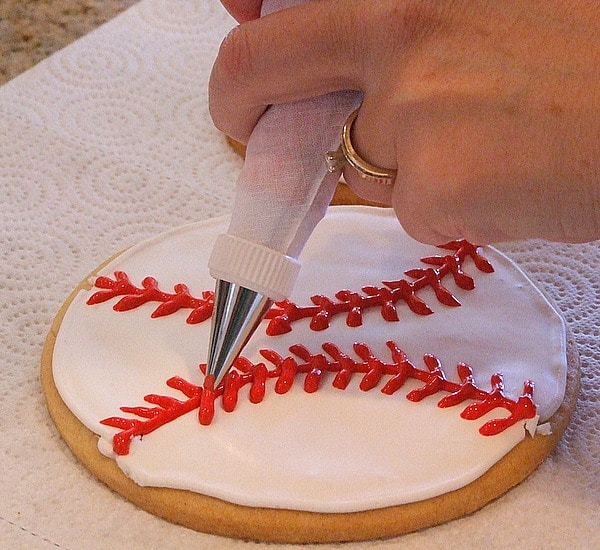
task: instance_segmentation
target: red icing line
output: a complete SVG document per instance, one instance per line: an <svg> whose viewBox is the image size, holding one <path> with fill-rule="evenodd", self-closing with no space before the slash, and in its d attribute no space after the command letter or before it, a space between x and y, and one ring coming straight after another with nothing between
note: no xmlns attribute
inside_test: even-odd
<svg viewBox="0 0 600 550"><path fill-rule="evenodd" d="M199 414L199 422L203 425L208 425L211 423L214 416L214 406L215 398L214 375L211 374L206 376L200 399Z"/></svg>
<svg viewBox="0 0 600 550"><path fill-rule="evenodd" d="M414 280L383 281L383 286L368 285L361 288L362 294L345 289L337 292L334 300L322 295L311 296L312 305L300 306L288 300L277 302L267 315L270 320L265 333L271 337L292 331L292 322L310 317L310 328L315 331L326 330L330 325L331 319L337 315L346 314L346 324L351 327L362 326L363 311L372 308L380 308L383 319L390 322L399 321L397 305L402 299L413 313L420 315L428 315L434 312L416 293L427 287L432 288L438 301L449 307L460 307L460 302L442 283L442 279L451 276L457 286L463 290L473 290L475 286L473 278L462 270L466 258L471 258L477 269L488 274L495 271L489 261L478 252L478 247L465 240L456 240L438 247L453 252L442 256L431 256L420 259L430 267L407 270L405 274ZM176 284L172 294L160 290L156 279L147 276L140 287L135 286L124 272L116 271L114 279L104 276L97 277L94 285L100 289L88 299L87 304L92 305L102 303L115 297L121 297L112 308L116 311L126 311L150 302L161 302L152 314L153 318L172 314L182 309L193 309L186 321L191 324L202 322L212 315L214 292L204 291L201 298L191 296L185 284Z"/></svg>
<svg viewBox="0 0 600 550"><path fill-rule="evenodd" d="M535 417L536 407L532 400L533 383L527 380L523 394L515 402L504 395L502 377L499 373L492 376L490 393L475 386L471 368L462 363L456 366L460 383L448 381L437 358L432 355L423 356L426 369L416 368L393 342L387 342L392 356L392 363L385 363L373 356L367 344L354 344L354 351L359 361L343 353L333 344L325 343L322 347L330 358L320 353L314 355L299 343L290 348L291 355L284 358L272 350L262 350L261 355L275 367L270 369L263 363L254 364L242 357L236 361L234 370L230 371L219 386L214 387L214 377L207 377L202 387L176 377L167 380L167 385L182 392L187 400L151 394L143 399L156 407L122 407L122 411L139 418L110 417L100 423L120 429L113 439L114 452L120 455L128 454L133 437L145 435L197 408L200 425L208 425L213 421L216 401L220 398L222 407L227 413L235 410L241 387L250 385L248 398L253 403L260 403L265 397L268 379L275 378L275 392L281 394L290 390L297 376L304 373L304 390L309 393L317 391L327 373L336 373L331 385L342 390L347 388L354 374L362 374L359 386L365 392L378 386L384 377L390 377L381 389L384 394L391 395L400 389L409 378L420 381L424 385L406 394L407 399L416 402L440 392L449 393L438 402L439 407L455 406L468 400L475 401L464 408L461 417L476 420L497 407L508 409L509 417L488 421L479 430L484 435L496 435L521 420ZM446 255L421 258L430 267L407 270L405 274L414 280L383 281L383 287L367 286L362 288L363 294L346 290L336 292L335 300L319 295L311 297L313 306L302 307L288 301L279 302L268 314L270 321L266 334L273 335L289 332L293 321L309 317L311 330L325 330L335 315L346 313L347 326L361 326L363 310L378 306L385 321L398 321L397 303L402 299L415 314L426 315L434 312L416 293L427 287L433 288L437 301L452 308L461 305L441 281L450 274L456 285L463 290L473 290L474 279L463 271L463 263L469 256L479 271L493 273L493 266L469 242L462 240L448 243L439 247L453 252ZM96 278L95 285L99 289L86 302L91 305L102 303L116 297L121 297L113 306L114 311L126 311L150 302L161 302L152 313L152 318L172 314L182 309L192 309L186 321L191 324L204 321L212 315L213 293L205 290L200 298L193 297L185 284L175 284L173 293L161 291L155 279L147 276L137 288L123 271L116 271L113 279L103 276Z"/></svg>
<svg viewBox="0 0 600 550"><path fill-rule="evenodd" d="M490 420L483 424L479 430L482 435L496 435L518 422L536 417L536 407L532 399L534 383L526 380L523 393L516 401L505 396L502 375L498 373L491 376L491 391L486 391L475 386L472 369L464 363L457 364L458 383L447 380L439 360L434 355L424 355L423 361L426 368L420 369L410 362L404 352L393 342L386 343L391 354L391 362L384 362L374 356L367 344L357 343L352 347L358 359L348 356L332 343L323 344L322 349L329 357L322 353L313 354L300 343L291 347L289 356L283 357L273 350L261 350L262 357L274 366L269 369L263 362L255 364L244 358L240 358L218 387L214 387L214 376L206 377L204 386L198 386L177 377L168 380L167 385L182 392L188 399L183 401L168 396L148 395L143 400L157 407L122 407L122 411L140 417L136 418L110 417L100 423L122 430L113 437L113 449L118 456L128 454L132 438L147 434L197 408L200 424L208 425L214 420L215 404L220 397L224 411L231 412L235 409L240 388L249 384L249 400L253 403L261 403L265 396L268 379L276 379L275 392L281 394L288 392L298 375L304 374L304 390L309 393L318 391L327 373L335 373L332 386L344 390L356 374L362 375L359 386L365 392L378 386L384 377L390 377L381 389L383 394L392 395L409 379L420 381L424 385L407 393L406 398L414 402L418 402L437 393L449 393L437 402L441 408L459 405L467 401L474 401L466 406L460 416L472 421L497 408L504 408L510 413L508 417ZM199 367L204 372L205 364Z"/></svg>
<svg viewBox="0 0 600 550"><path fill-rule="evenodd" d="M199 407L203 391L201 387L192 384L179 377L174 377L166 381L167 386L179 390L189 398L185 401L181 401L174 398L152 394L145 397L146 402L157 406L152 408L146 407L122 407L120 411L133 414L146 420L141 420L129 418L113 417L101 421L102 424L118 428L122 430L113 437L113 448L116 454L125 455L129 453L131 441L135 436L143 436L152 432L164 425Z"/></svg>
<svg viewBox="0 0 600 550"><path fill-rule="evenodd" d="M291 323L304 318L311 318L310 325L311 330L319 331L328 328L332 317L346 312L346 324L351 327L360 326L362 322L362 314L365 309L379 307L384 320L393 322L399 319L396 304L403 299L411 311L420 315L428 315L434 312L416 293L427 287L431 287L440 303L453 307L460 306L460 303L442 283L442 279L451 274L458 287L464 290L472 290L475 286L473 278L463 271L464 261L470 257L479 271L490 273L494 271L493 266L478 251L478 247L465 240L456 240L438 247L453 251L451 255L423 257L421 261L434 267L411 269L404 273L415 280L383 281L383 287L367 286L362 288L363 294L346 290L341 290L335 294L336 300L320 295L311 296L312 306L299 306L288 300L277 302L267 315L270 320L266 333L271 336L283 334L292 330Z"/></svg>
<svg viewBox="0 0 600 550"><path fill-rule="evenodd" d="M141 287L136 287L130 280L127 274L122 271L116 271L114 280L104 276L98 277L95 281L94 285L101 290L93 294L86 302L89 305L99 304L118 296L123 296L112 308L116 311L121 312L131 310L149 302L162 302L150 316L154 318L172 314L182 309L192 309L192 312L188 315L187 322L191 324L201 323L211 317L214 303L214 293L210 291L203 291L201 298L196 298L191 295L187 286L181 283L174 285L174 293L163 292L158 287L158 282L153 277L147 277L143 279Z"/></svg>

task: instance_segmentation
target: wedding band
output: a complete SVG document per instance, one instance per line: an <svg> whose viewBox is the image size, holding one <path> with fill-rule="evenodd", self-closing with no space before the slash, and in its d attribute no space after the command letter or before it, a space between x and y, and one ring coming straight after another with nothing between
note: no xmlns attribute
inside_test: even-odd
<svg viewBox="0 0 600 550"><path fill-rule="evenodd" d="M358 172L359 176L368 182L388 186L393 185L397 174L397 170L384 169L376 166L366 161L360 157L354 148L351 141L351 130L358 113L358 109L350 114L342 129L341 144L337 151L327 153L327 158L328 168L331 173L339 169L344 169L346 163Z"/></svg>

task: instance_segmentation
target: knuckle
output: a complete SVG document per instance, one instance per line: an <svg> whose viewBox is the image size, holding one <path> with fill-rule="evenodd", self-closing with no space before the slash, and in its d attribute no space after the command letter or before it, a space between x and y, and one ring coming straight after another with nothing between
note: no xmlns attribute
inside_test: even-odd
<svg viewBox="0 0 600 550"><path fill-rule="evenodd" d="M387 18L388 22L399 21L405 31L405 35L408 42L417 43L446 27L449 21L449 7L453 2L442 2L434 0L412 0L404 3L395 3L391 6L392 16Z"/></svg>
<svg viewBox="0 0 600 550"><path fill-rule="evenodd" d="M443 241L465 236L462 221L469 202L468 191L469 183L467 179L457 176L449 162L441 152L431 151L427 154L421 150L421 154L416 154L408 161L403 162L399 169L399 173L403 174L402 181L397 181L394 202L394 207L401 224L410 235L417 239L433 244L439 244Z"/></svg>
<svg viewBox="0 0 600 550"><path fill-rule="evenodd" d="M214 65L213 72L214 78L219 82L226 86L241 87L247 86L253 72L256 57L252 43L245 25L238 25L231 30L222 42Z"/></svg>
<svg viewBox="0 0 600 550"><path fill-rule="evenodd" d="M388 45L388 55L397 58L405 58L411 55L418 55L421 47L431 44L439 49L447 47L447 40L453 40L463 32L464 21L470 17L470 6L472 2L465 0L406 0L402 2L395 0L387 0L379 12L379 18L376 23L382 40ZM391 48L389 37L394 37Z"/></svg>
<svg viewBox="0 0 600 550"><path fill-rule="evenodd" d="M243 125L244 119L239 116L243 105L253 88L252 79L255 62L255 54L249 37L244 24L234 28L227 36L222 43L211 72L208 89L208 104L210 115L214 124L219 130L236 139L245 142L248 137L250 130Z"/></svg>

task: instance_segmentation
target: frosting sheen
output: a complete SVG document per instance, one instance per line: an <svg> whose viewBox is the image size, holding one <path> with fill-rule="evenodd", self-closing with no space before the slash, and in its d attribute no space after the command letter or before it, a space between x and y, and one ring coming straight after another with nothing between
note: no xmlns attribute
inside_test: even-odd
<svg viewBox="0 0 600 550"><path fill-rule="evenodd" d="M80 292L66 312L54 348L53 369L56 385L65 403L89 429L100 435L99 450L115 459L124 472L141 485L165 486L196 491L241 504L329 512L349 512L422 500L460 487L476 479L525 436L525 421L489 438L481 435L478 428L503 412L501 408L469 422L460 417L463 407L438 408L435 395L414 403L405 396L420 385L411 380L392 396L381 394L379 387L365 393L354 378L343 392L327 381L316 393L307 394L299 384L282 396L269 387L261 404L254 404L241 392L234 415L221 410L211 426L201 426L196 413L184 415L143 438L133 440L129 455L116 457L111 449L114 429L99 422L120 412L118 407L143 403L143 395L160 393L178 398L182 395L164 385L174 375L201 386L203 380L198 365L205 362L210 323L186 324L186 311L154 319L149 316L156 304L146 304L128 312L114 313L111 302L88 307L85 302L96 289ZM511 261L490 246L483 251L496 272L483 274L466 261L464 268L475 279L475 288L466 292L450 281L446 285L462 304L452 308L437 301L432 289L423 289L421 296L435 312L426 316L416 315L404 304L397 306L398 322L385 321L376 309L363 312L362 326L348 327L342 317L333 318L325 331L310 331L308 318L296 322L291 332L274 338L259 330L243 353L251 361L260 362L260 349L272 349L285 356L297 342L315 351L328 341L349 353L355 342L365 342L382 361L390 358L386 342L394 340L415 363L433 353L444 365L447 376L457 382L456 364L469 364L477 386L489 390L493 373L503 374L505 393L513 399L521 395L525 379L535 383L533 398L542 422L549 418L562 402L566 377L565 329L561 318L522 272ZM300 258L303 266L291 300L306 305L314 294L332 296L343 287L358 292L364 286L401 278L405 271L420 267L420 258L439 254L439 249L418 243L406 236L389 210L363 207L332 207L314 232ZM226 217L179 228L135 246L108 264L99 275L113 276L114 271L125 271L137 284L150 275L165 289L184 282L195 297L215 286L206 266L215 238L228 229Z"/></svg>

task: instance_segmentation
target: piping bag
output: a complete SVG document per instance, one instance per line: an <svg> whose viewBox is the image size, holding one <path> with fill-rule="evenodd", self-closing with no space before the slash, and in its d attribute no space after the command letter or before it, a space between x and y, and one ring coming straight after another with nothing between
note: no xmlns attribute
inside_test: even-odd
<svg viewBox="0 0 600 550"><path fill-rule="evenodd" d="M217 386L231 367L273 303L289 297L300 269L298 258L309 237L327 209L340 176L340 170L330 172L325 154L338 148L343 125L350 113L359 106L362 95L357 91L343 91L297 102L270 106L258 122L247 144L245 162L238 179L230 224L227 233L218 236L208 264L210 275L216 279L214 304L205 382ZM262 15L299 4L306 0L263 0Z"/></svg>

